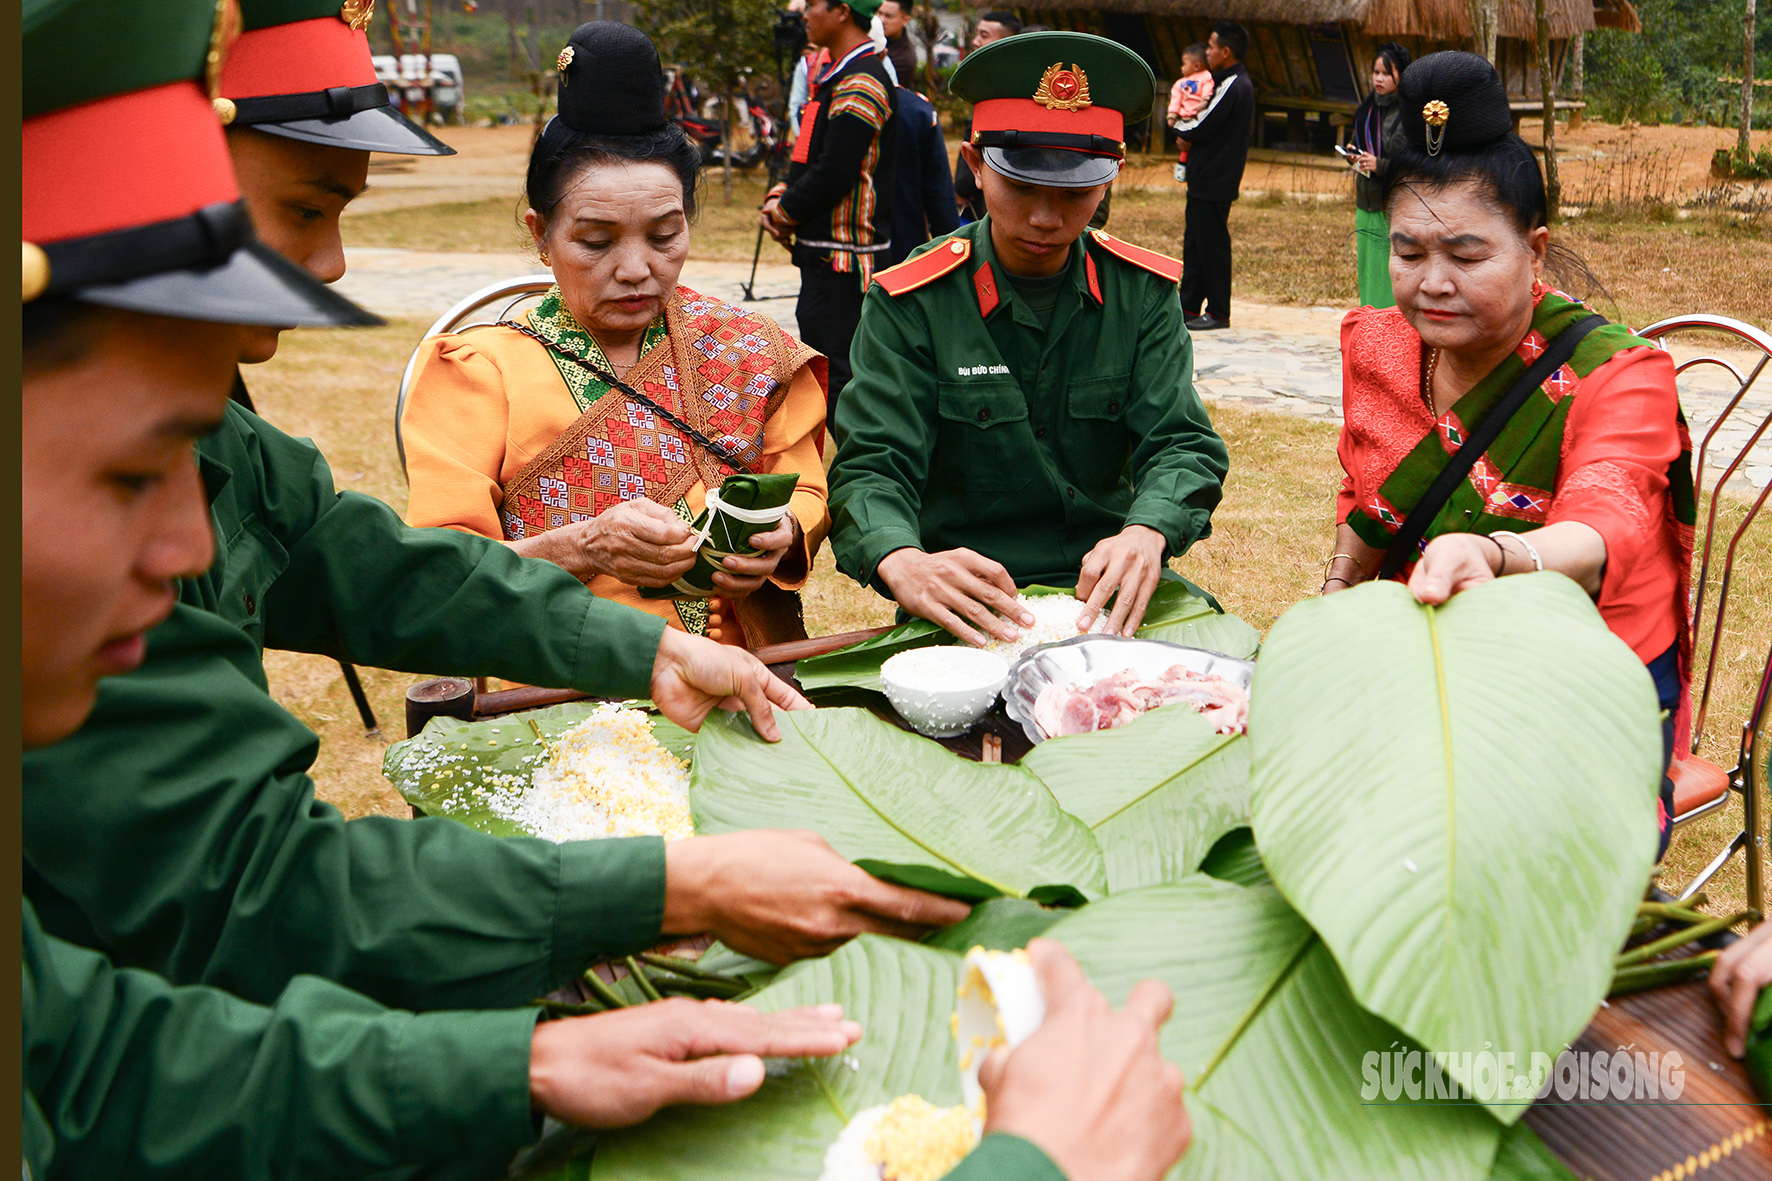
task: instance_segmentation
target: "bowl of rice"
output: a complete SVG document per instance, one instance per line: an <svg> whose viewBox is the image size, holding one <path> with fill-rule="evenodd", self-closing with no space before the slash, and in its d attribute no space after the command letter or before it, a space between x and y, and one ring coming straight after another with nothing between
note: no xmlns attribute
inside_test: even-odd
<svg viewBox="0 0 1772 1181"><path fill-rule="evenodd" d="M934 739L962 735L992 708L1008 676L1008 663L996 653L957 644L916 648L891 657L881 665L881 678L886 696L896 710L917 732Z"/></svg>

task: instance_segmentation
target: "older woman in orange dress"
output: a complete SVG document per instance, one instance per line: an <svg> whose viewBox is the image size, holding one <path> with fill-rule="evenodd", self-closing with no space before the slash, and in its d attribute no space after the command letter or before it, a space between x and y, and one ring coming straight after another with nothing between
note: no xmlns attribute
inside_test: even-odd
<svg viewBox="0 0 1772 1181"><path fill-rule="evenodd" d="M408 521L504 538L517 551L558 563L602 596L662 615L673 627L750 647L803 636L797 595L829 525L820 448L825 423L825 359L761 316L677 286L688 252L698 155L679 128L665 120L661 72L651 41L629 27L596 22L595 36L562 52L559 113L536 143L528 170L526 223L557 284L523 319L431 337L421 349L402 422L410 485ZM669 587L693 566L697 540L691 528L712 489L736 472L799 474L786 516L750 539L758 555L724 557L713 576L716 598L642 598L638 587Z"/></svg>

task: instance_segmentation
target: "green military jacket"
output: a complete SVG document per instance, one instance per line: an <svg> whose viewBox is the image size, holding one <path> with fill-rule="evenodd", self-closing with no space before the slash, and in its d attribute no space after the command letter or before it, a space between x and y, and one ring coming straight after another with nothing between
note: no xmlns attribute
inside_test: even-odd
<svg viewBox="0 0 1772 1181"><path fill-rule="evenodd" d="M206 1177L234 1179L364 1176L408 1163L510 1155L535 1137L529 1094L529 1053L537 1010L419 1015L389 1011L332 983L305 976L294 981L270 1007L255 1005L207 987L175 987L149 972L113 969L103 956L44 935L28 901L22 918L23 1152L25 1181L62 1177Z"/></svg>
<svg viewBox="0 0 1772 1181"><path fill-rule="evenodd" d="M599 599L553 564L520 558L499 543L447 529L410 529L380 500L335 489L321 453L233 405L222 429L198 448L217 530L218 556L210 572L185 585L173 617L150 634L144 666L101 683L95 712L75 736L24 758L23 818L26 891L49 934L104 951L122 966L148 968L179 984L208 983L268 1004L301 972L326 978L403 1009L520 1005L575 976L595 957L645 946L659 935L664 889L662 842L648 838L567 844L486 837L449 820L344 819L314 797L309 775L319 740L266 693L262 646L317 652L415 673L483 674L622 697L647 695L662 619Z"/></svg>
<svg viewBox="0 0 1772 1181"><path fill-rule="evenodd" d="M831 473L832 549L839 569L887 594L875 575L879 561L893 550L970 548L1003 564L1017 584L1072 584L1089 549L1129 525L1147 525L1164 535L1171 558L1210 533L1210 516L1220 499L1229 456L1192 385L1193 352L1176 293L1168 259L1089 233L1079 239L1048 327L1017 297L993 253L987 217L925 247L900 267L883 273L868 292L850 356L855 375L835 410L832 430L838 445Z"/></svg>

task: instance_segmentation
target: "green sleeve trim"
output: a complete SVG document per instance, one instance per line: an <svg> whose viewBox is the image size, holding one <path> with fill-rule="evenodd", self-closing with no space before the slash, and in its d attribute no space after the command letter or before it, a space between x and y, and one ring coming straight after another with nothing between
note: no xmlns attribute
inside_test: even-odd
<svg viewBox="0 0 1772 1181"><path fill-rule="evenodd" d="M977 1148L945 1176L945 1181L1067 1181L1064 1173L1043 1151L1024 1138L1009 1133L994 1133L985 1137Z"/></svg>
<svg viewBox="0 0 1772 1181"><path fill-rule="evenodd" d="M593 596L587 607L579 639L578 653L572 676L572 687L598 696L645 699L650 698L652 674L666 622L662 617Z"/></svg>
<svg viewBox="0 0 1772 1181"><path fill-rule="evenodd" d="M629 838L571 842L560 845L560 870L554 929L551 981L565 982L579 976L595 959L650 947L660 941L665 894L665 843L658 837Z"/></svg>

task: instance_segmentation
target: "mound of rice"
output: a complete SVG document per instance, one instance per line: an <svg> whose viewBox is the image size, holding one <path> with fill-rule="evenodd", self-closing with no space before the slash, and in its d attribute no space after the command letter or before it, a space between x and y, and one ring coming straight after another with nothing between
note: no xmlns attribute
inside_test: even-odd
<svg viewBox="0 0 1772 1181"><path fill-rule="evenodd" d="M492 811L537 836L556 842L658 834L668 841L694 835L690 812L688 764L665 750L654 738L646 712L607 704L552 743L552 758L535 771L533 783L519 789L504 788L492 792L488 803Z"/></svg>
<svg viewBox="0 0 1772 1181"><path fill-rule="evenodd" d="M995 653L1012 663L1025 651L1038 645L1072 638L1086 633L1076 624L1085 604L1070 595L1056 594L1034 595L1020 594L1018 600L1021 606L1033 614L1035 621L1033 626L1020 629L1020 635L1013 641L991 639L983 649ZM1088 632L1093 633L1104 631L1109 614L1105 611L1098 615Z"/></svg>

